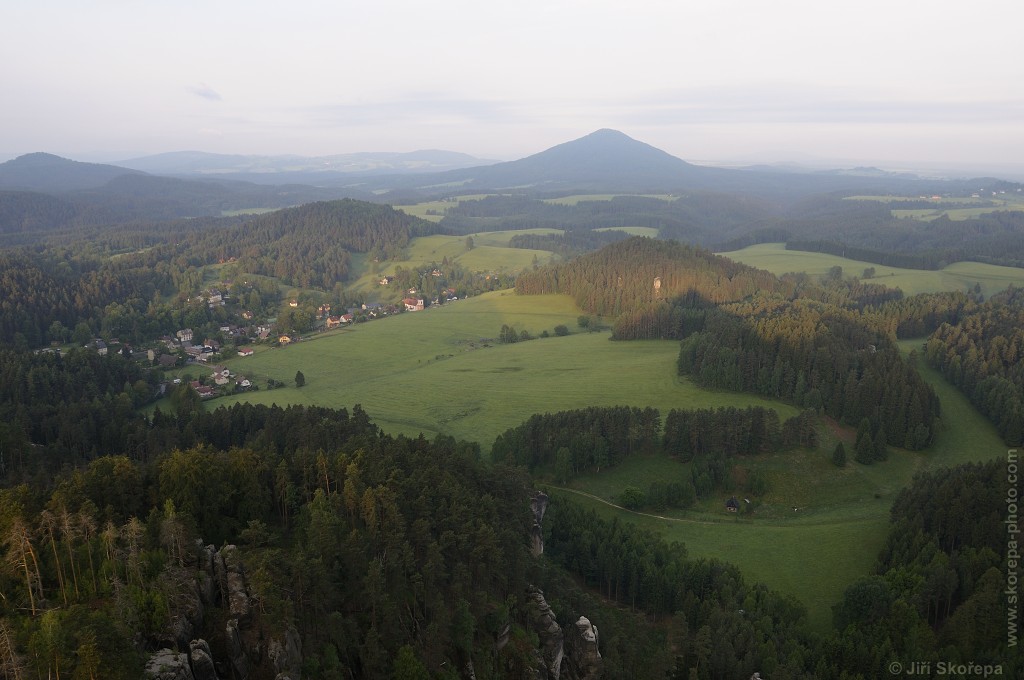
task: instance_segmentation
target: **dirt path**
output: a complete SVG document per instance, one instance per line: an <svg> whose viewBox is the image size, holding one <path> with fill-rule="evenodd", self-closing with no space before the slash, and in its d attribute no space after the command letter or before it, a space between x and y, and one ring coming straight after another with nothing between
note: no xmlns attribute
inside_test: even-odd
<svg viewBox="0 0 1024 680"><path fill-rule="evenodd" d="M550 488L571 493L592 499L610 507L637 515L672 522L695 524L710 525L720 524L723 522L680 518L675 518L646 513L628 509L610 502L604 499L592 494L577 490L563 487L551 486Z"/></svg>

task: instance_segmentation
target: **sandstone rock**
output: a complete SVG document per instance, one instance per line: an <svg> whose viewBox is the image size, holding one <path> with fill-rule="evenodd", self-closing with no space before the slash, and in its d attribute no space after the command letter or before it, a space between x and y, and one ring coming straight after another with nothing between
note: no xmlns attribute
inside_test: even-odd
<svg viewBox="0 0 1024 680"><path fill-rule="evenodd" d="M143 677L147 680L196 680L189 665L188 657L184 654L168 649L161 649L153 654L147 663Z"/></svg>
<svg viewBox="0 0 1024 680"><path fill-rule="evenodd" d="M198 573L197 580L200 594L204 605L210 607L216 606L217 588L217 578L215 568L215 559L216 551L213 545L203 546L201 539L196 539L196 548Z"/></svg>
<svg viewBox="0 0 1024 680"><path fill-rule="evenodd" d="M244 627L248 624L250 616L250 602L242 565L237 555L237 548L233 545L226 545L219 552L224 571L222 582L223 589L222 594L224 601L228 606L230 616L238 619L240 625Z"/></svg>
<svg viewBox="0 0 1024 680"><path fill-rule="evenodd" d="M239 622L235 619L229 619L226 625L225 630L229 658L231 666L234 672L234 677L240 680L249 680L250 664L241 637L239 629Z"/></svg>
<svg viewBox="0 0 1024 680"><path fill-rule="evenodd" d="M218 680L216 669L212 658L212 654L208 643L204 640L194 640L190 642L190 652L189 656L192 670L195 680Z"/></svg>
<svg viewBox="0 0 1024 680"><path fill-rule="evenodd" d="M566 637L565 676L570 680L596 680L603 675L603 660L599 651L599 637L597 627L590 622L586 617L581 616L569 631Z"/></svg>
<svg viewBox="0 0 1024 680"><path fill-rule="evenodd" d="M536 491L531 498L531 509L533 513L535 521L531 530L531 551L534 557L542 555L544 547L543 544L542 521L549 503L549 497L541 491Z"/></svg>
<svg viewBox="0 0 1024 680"><path fill-rule="evenodd" d="M539 651L542 660L545 680L559 680L564 652L564 633L558 624L554 613L539 589L531 587L527 592L527 609L530 613L531 624L539 639L541 647Z"/></svg>
<svg viewBox="0 0 1024 680"><path fill-rule="evenodd" d="M302 654L301 638L294 626L289 626L285 633L284 641L273 639L268 643L267 656L273 666L274 672L280 675L285 675L296 680L301 676Z"/></svg>

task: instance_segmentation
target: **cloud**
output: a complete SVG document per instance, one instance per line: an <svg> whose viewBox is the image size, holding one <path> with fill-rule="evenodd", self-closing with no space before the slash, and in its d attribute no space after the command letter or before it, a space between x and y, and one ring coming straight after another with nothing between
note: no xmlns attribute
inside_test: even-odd
<svg viewBox="0 0 1024 680"><path fill-rule="evenodd" d="M191 86L187 88L190 93L207 100L212 101L222 101L222 96L208 85L204 83L201 83L197 86Z"/></svg>

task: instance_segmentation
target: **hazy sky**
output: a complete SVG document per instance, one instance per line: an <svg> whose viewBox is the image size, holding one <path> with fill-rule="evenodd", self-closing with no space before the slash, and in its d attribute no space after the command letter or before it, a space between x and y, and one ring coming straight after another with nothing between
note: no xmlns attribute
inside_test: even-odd
<svg viewBox="0 0 1024 680"><path fill-rule="evenodd" d="M84 159L191 149L225 153L295 153L305 155L442 148L494 159L516 159L604 127L615 128L687 160L836 158L944 164L1024 164L1024 5L1018 0L976 0L970 3L915 0L705 0L517 0L362 0L0 0L0 153L47 151Z"/></svg>

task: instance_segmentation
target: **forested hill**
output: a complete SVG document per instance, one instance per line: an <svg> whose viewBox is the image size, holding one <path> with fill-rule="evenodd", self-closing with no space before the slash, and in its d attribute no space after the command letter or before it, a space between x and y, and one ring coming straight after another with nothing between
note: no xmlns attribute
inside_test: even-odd
<svg viewBox="0 0 1024 680"><path fill-rule="evenodd" d="M522 274L517 280L516 291L520 294L564 293L573 296L580 307L591 313L615 317L661 301L683 298L718 303L740 300L758 291L780 292L782 284L774 275L715 255L704 249L671 241L659 241L636 236L565 263L561 263Z"/></svg>
<svg viewBox="0 0 1024 680"><path fill-rule="evenodd" d="M295 285L330 289L334 283L347 278L349 252L369 253L371 258L385 259L398 255L412 238L437 233L439 229L435 224L385 206L351 199L313 203L255 217L237 226L196 235L188 249L191 256L209 261L237 259L244 270L252 273L278 277Z"/></svg>

